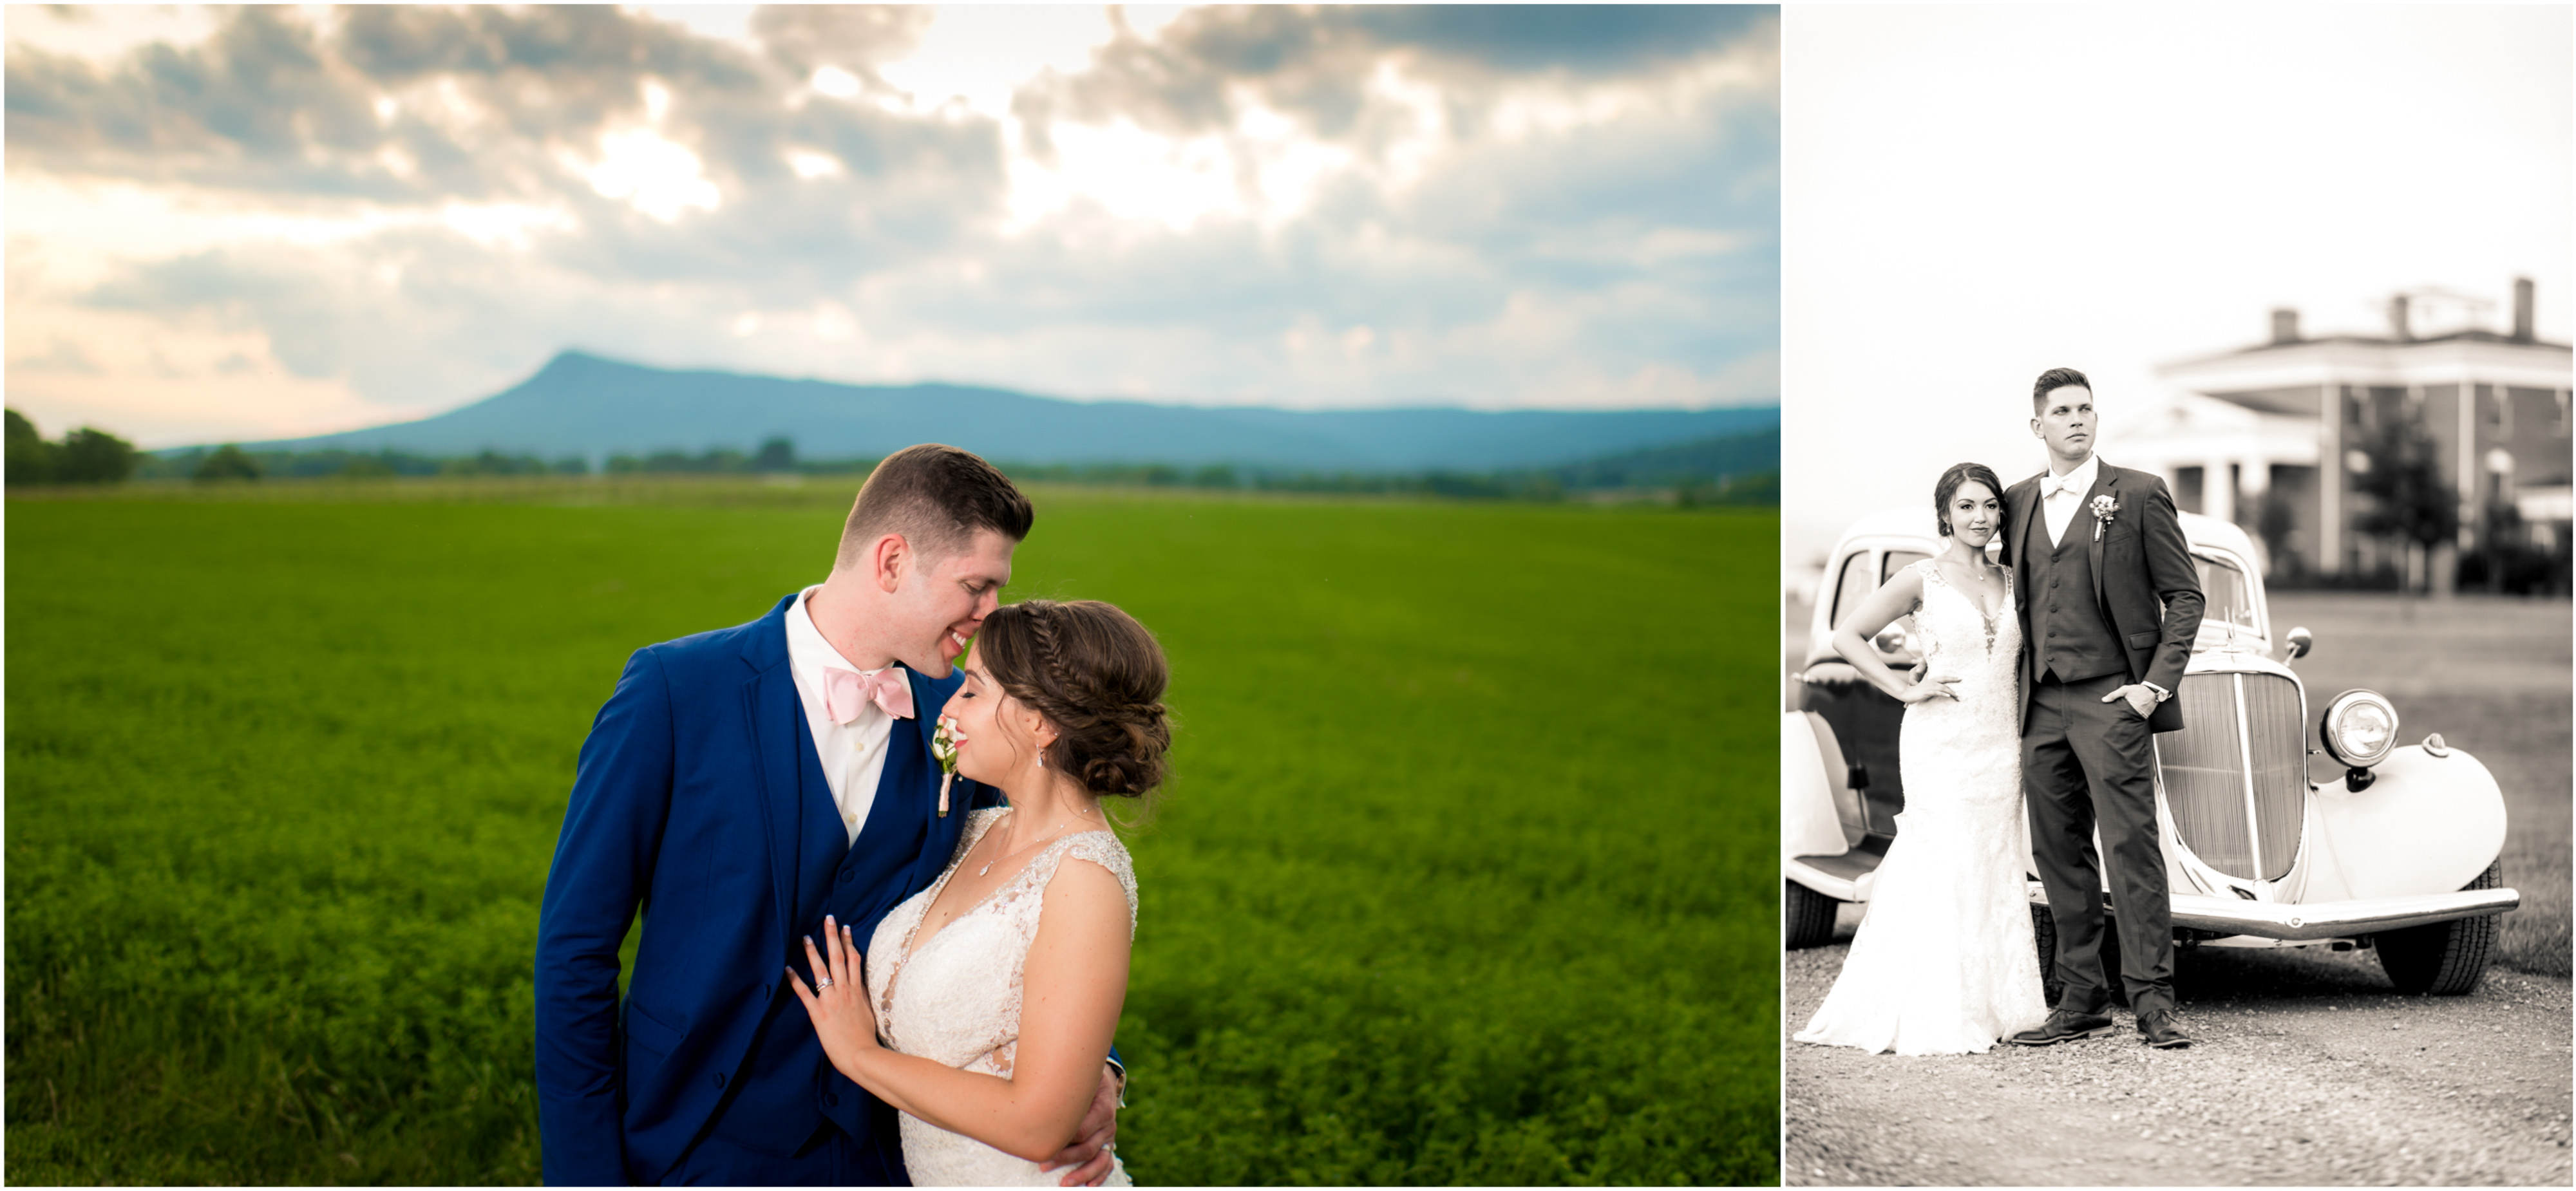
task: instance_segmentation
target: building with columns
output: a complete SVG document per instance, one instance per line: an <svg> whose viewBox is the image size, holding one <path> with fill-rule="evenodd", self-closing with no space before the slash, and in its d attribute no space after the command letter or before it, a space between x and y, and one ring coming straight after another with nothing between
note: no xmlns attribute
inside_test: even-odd
<svg viewBox="0 0 2576 1191"><path fill-rule="evenodd" d="M2273 574L2367 574L2394 567L2424 586L2449 587L2451 559L2413 557L2356 529L2371 500L2354 486L2372 462L2361 448L2395 418L2416 422L2436 445L2441 483L2459 494L2459 552L2477 551L2507 529L2487 514L2499 504L2515 508L2530 545L2554 555L2568 547L2571 521L2571 347L2539 340L2534 332L2532 282L2516 280L2509 333L2477 326L2482 301L2435 290L2392 296L2387 335L2302 337L2295 310L2274 310L2268 342L2164 365L2157 373L2178 390L2173 402L2105 448L2120 463L2162 472L2183 509L2236 521L2265 543Z"/></svg>

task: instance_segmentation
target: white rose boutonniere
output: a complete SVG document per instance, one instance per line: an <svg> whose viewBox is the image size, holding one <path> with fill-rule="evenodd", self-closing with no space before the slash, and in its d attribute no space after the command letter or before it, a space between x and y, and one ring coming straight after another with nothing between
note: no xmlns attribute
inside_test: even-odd
<svg viewBox="0 0 2576 1191"><path fill-rule="evenodd" d="M931 750L943 773L937 807L938 817L945 817L950 811L950 788L957 771L957 752L952 733L952 721L943 716L937 721L931 741Z"/></svg>
<svg viewBox="0 0 2576 1191"><path fill-rule="evenodd" d="M2094 541L2099 541L2105 528L2112 520L2120 508L2116 499L2108 495L2094 497L2089 508L2097 520L2094 533Z"/></svg>

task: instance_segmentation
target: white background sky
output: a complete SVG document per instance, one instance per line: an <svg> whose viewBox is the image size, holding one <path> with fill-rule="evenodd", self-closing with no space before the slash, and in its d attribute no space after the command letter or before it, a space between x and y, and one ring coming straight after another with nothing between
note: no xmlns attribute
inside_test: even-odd
<svg viewBox="0 0 2576 1191"><path fill-rule="evenodd" d="M1789 7L1784 18L1783 275L1784 565L1814 563L1850 519L1877 508L1922 503L1945 466L1974 459L2015 481L2045 464L2027 429L2030 382L2051 365L2088 372L2105 418L2102 457L2118 462L2120 431L2171 392L2153 377L2155 365L2263 342L2274 305L2297 307L2305 334L2385 332L2385 297L2431 285L2492 300L2487 326L2506 330L2513 277L2535 279L2540 336L2569 342L2576 281L2571 275L2571 134L2570 7L2131 6Z"/></svg>
<svg viewBox="0 0 2576 1191"><path fill-rule="evenodd" d="M1772 8L948 8L11 8L7 10L7 399L53 435L87 421L153 446L329 432L451 409L520 381L565 347L638 361L858 381L990 383L1058 396L1300 406L1705 407L1777 400L1778 23Z"/></svg>

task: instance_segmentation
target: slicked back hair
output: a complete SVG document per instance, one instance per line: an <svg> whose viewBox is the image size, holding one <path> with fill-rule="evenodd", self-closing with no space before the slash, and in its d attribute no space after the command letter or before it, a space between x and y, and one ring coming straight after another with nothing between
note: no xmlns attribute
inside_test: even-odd
<svg viewBox="0 0 2576 1191"><path fill-rule="evenodd" d="M970 546L977 530L992 530L1016 542L1024 540L1033 523L1033 506L1003 473L970 452L940 444L920 444L883 458L865 481L846 520L835 561L836 568L857 567L868 547L888 532L902 535L923 565L954 556Z"/></svg>
<svg viewBox="0 0 2576 1191"><path fill-rule="evenodd" d="M2050 369L2040 375L2034 385L2033 393L2034 413L2038 414L2044 410L2048 395L2056 389L2071 386L2083 387L2091 391L2089 380L2080 370L2060 367Z"/></svg>

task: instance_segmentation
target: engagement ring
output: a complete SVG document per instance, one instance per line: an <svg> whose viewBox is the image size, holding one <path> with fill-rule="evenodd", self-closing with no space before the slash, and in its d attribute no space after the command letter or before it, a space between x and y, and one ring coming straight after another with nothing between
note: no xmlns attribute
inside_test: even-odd
<svg viewBox="0 0 2576 1191"><path fill-rule="evenodd" d="M817 990L827 990L833 986L834 982L831 977L825 976L817 978Z"/></svg>

